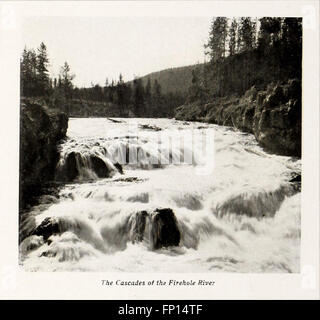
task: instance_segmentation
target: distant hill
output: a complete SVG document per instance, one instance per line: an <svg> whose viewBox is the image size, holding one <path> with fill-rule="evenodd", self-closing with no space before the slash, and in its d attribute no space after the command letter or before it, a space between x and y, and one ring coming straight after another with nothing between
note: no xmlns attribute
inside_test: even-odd
<svg viewBox="0 0 320 320"><path fill-rule="evenodd" d="M144 87L147 83L149 77L153 86L154 80L157 80L161 87L162 94L166 94L170 92L174 92L187 93L188 89L191 84L192 74L192 70L197 70L201 69L204 65L204 63L181 67L167 69L160 71L151 73L139 78L142 79Z"/></svg>

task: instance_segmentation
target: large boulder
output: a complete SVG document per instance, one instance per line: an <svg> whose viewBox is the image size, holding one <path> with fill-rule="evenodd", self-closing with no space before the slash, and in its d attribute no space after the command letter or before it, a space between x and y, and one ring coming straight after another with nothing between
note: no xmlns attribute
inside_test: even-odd
<svg viewBox="0 0 320 320"><path fill-rule="evenodd" d="M162 209L157 209L151 212L143 211L137 212L131 216L129 224L130 229L130 233L129 238L133 243L143 241L144 239L149 241L152 249L159 249L163 247L178 246L180 242L181 236L180 229L179 231L178 223L173 211L169 208L164 208Z"/></svg>
<svg viewBox="0 0 320 320"><path fill-rule="evenodd" d="M61 229L59 225L59 221L57 219L50 217L48 217L44 219L38 227L34 230L33 235L40 236L42 236L45 242L46 241L47 241L50 236L55 234L59 234L61 231Z"/></svg>
<svg viewBox="0 0 320 320"><path fill-rule="evenodd" d="M98 178L104 178L112 176L115 169L107 165L105 161L99 157L94 154L90 155L83 155L79 152L72 151L65 156L64 164L60 166L57 172L56 179L60 181L66 181L71 182L80 177L82 171L83 174L83 169L87 169L95 173Z"/></svg>
<svg viewBox="0 0 320 320"><path fill-rule="evenodd" d="M111 171L106 164L105 161L98 157L94 155L91 155L90 158L91 165L92 169L96 175L100 178L103 178L110 177Z"/></svg>
<svg viewBox="0 0 320 320"><path fill-rule="evenodd" d="M181 235L178 227L177 220L172 210L168 208L164 209L156 209L152 214L152 222L151 231L153 247L154 249L158 249L162 247L174 246L178 246L180 242Z"/></svg>
<svg viewBox="0 0 320 320"><path fill-rule="evenodd" d="M139 211L141 212L136 212L131 218L131 224L130 237L132 242L134 243L143 241L144 237L145 230L148 217L148 215L147 211Z"/></svg>
<svg viewBox="0 0 320 320"><path fill-rule="evenodd" d="M57 145L61 139L65 138L68 125L68 119L67 115L59 111L51 109L36 103L24 102L21 103L20 118L20 207L24 208L25 206L35 194L39 193L41 188L47 183L53 180L57 163L59 159L59 153L57 149Z"/></svg>
<svg viewBox="0 0 320 320"><path fill-rule="evenodd" d="M79 171L77 165L77 156L80 156L75 152L70 152L65 160L64 170L64 174L68 181L72 181L79 175Z"/></svg>

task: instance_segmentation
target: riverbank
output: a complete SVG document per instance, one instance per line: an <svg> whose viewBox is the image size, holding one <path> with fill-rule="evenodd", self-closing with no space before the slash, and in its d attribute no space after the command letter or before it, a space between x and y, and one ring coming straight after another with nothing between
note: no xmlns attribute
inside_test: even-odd
<svg viewBox="0 0 320 320"><path fill-rule="evenodd" d="M24 99L21 103L20 116L20 192L19 196L20 200L20 211L31 201L32 197L40 193L41 189L54 178L56 165L59 159L59 153L57 149L57 145L60 140L66 137L68 125L68 119L67 115L60 111L54 109L50 109L38 103L34 103Z"/></svg>
<svg viewBox="0 0 320 320"><path fill-rule="evenodd" d="M301 82L296 79L292 79L285 82L275 84L271 84L264 90L257 90L254 86L241 97L221 97L212 102L202 104L198 102L183 105L176 109L175 117L177 120L206 122L220 125L231 126L241 131L253 133L259 144L268 151L282 155L301 157L301 122L302 118L301 97Z"/></svg>

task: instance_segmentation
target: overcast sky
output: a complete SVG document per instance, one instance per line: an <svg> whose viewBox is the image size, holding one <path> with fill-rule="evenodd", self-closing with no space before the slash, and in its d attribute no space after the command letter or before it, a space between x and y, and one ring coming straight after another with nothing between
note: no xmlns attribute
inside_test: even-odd
<svg viewBox="0 0 320 320"><path fill-rule="evenodd" d="M37 17L30 19L26 19L23 24L22 47L37 48L42 41L46 44L51 65L50 70L53 75L57 75L62 64L67 61L76 77L73 82L78 86L89 86L93 83L103 85L107 76L109 81L118 79L120 71L123 75L125 80L131 80L135 76L142 76L154 71L158 71L168 68L188 65L204 61L204 50L203 46L208 36L211 19L207 17L120 17L110 18L94 17L90 18L80 17Z"/></svg>

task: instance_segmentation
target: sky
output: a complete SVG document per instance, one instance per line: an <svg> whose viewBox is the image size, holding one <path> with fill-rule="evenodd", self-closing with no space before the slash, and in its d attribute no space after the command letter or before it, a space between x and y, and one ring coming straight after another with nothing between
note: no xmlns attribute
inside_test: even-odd
<svg viewBox="0 0 320 320"><path fill-rule="evenodd" d="M111 81L119 78L121 72L125 81L131 80L136 76L143 76L149 73L169 68L193 64L204 61L204 43L207 41L211 19L207 17L66 17L34 17L25 19L23 26L21 52L24 46L36 49L42 41L46 44L50 62L50 72L52 76L57 76L62 65L67 61L75 75L74 84L79 87L87 87L96 84L104 85L107 77Z"/></svg>

